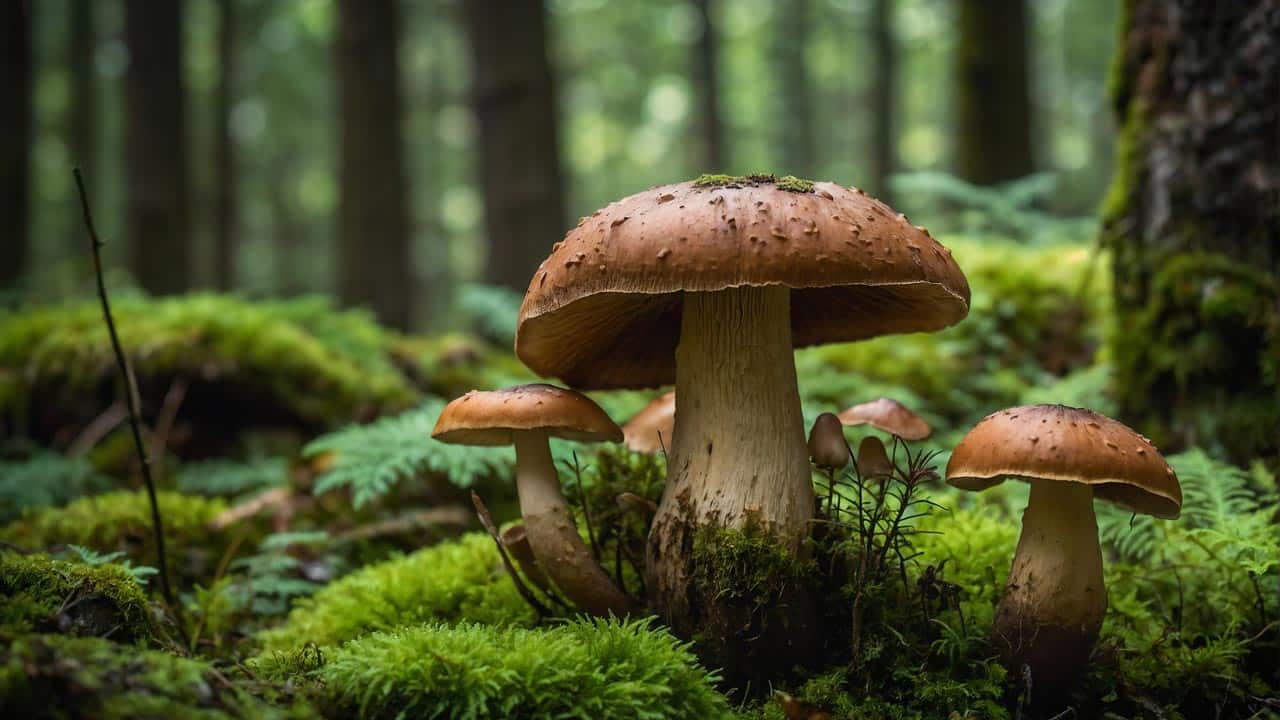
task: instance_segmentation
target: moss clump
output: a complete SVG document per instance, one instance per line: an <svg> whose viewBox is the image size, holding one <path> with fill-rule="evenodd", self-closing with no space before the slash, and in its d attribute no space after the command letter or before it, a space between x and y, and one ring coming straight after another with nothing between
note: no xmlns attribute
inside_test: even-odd
<svg viewBox="0 0 1280 720"><path fill-rule="evenodd" d="M155 557L149 500L145 491L118 491L94 496L83 497L61 508L44 509L0 529L0 540L25 548L40 549L55 545L72 544L82 545L100 551L124 551L136 562L153 566ZM200 578L203 570L216 562L226 541L224 536L209 529L209 522L227 507L223 500L162 491L156 494L164 525L166 545L171 570L187 578Z"/></svg>
<svg viewBox="0 0 1280 720"><path fill-rule="evenodd" d="M145 595L133 576L122 566L109 564L97 566L54 560L42 555L27 556L5 553L0 555L0 596L3 600L3 608L0 612L0 632L16 634L32 632L60 632L72 635L91 635L126 641L149 637L153 630L151 610Z"/></svg>
<svg viewBox="0 0 1280 720"><path fill-rule="evenodd" d="M264 654L292 653L308 642L329 647L374 631L427 622L477 622L495 625L531 625L536 618L502 568L493 542L487 535L476 533L402 557L364 568L329 585L310 598L300 600L284 625L260 635Z"/></svg>
<svg viewBox="0 0 1280 720"><path fill-rule="evenodd" d="M231 684L207 663L175 657L163 652L123 646L96 638L68 638L60 636L31 635L18 638L0 653L0 716L16 718L169 718L185 720L229 720L235 718L315 718L315 713L301 705L285 710L267 705Z"/></svg>
<svg viewBox="0 0 1280 720"><path fill-rule="evenodd" d="M740 187L750 185L773 184L780 190L798 193L811 193L814 189L814 182L789 175L780 177L770 174L731 175L723 174L703 174L693 181L695 187Z"/></svg>
<svg viewBox="0 0 1280 720"><path fill-rule="evenodd" d="M311 676L321 681L326 712L335 716L457 718L521 717L530 719L595 718L729 718L727 699L715 690L716 675L699 666L686 645L645 621L594 620L541 629L429 625L370 635L334 650Z"/></svg>
<svg viewBox="0 0 1280 720"><path fill-rule="evenodd" d="M253 420L270 425L301 425L309 428L326 427L359 415L410 405L419 394L394 364L390 353L397 336L378 327L367 315L357 312L337 312L320 301L256 304L231 296L198 294L162 299L122 297L112 304L122 344L130 354L144 400L158 403L176 377L192 381L183 405L183 421L207 425L210 433L244 423L243 407L254 407ZM119 380L101 309L93 302L0 314L0 368L22 368L7 381L0 372L0 412L38 439L51 438L58 429L90 421L107 403L101 400Z"/></svg>
<svg viewBox="0 0 1280 720"><path fill-rule="evenodd" d="M742 529L706 527L699 530L695 538L693 557L694 576L700 591L731 600L746 600L759 607L767 605L816 572L817 568L811 560L799 560L770 533L756 524L749 524Z"/></svg>

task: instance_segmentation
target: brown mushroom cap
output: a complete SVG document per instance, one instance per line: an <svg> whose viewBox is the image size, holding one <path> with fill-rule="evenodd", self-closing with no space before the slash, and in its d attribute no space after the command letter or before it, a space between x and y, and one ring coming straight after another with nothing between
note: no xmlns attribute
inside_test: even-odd
<svg viewBox="0 0 1280 720"><path fill-rule="evenodd" d="M433 439L452 444L499 446L512 444L514 430L544 430L551 436L582 442L612 441L617 443L623 439L622 431L594 401L576 391L544 384L529 384L496 391L471 391L449 403L442 412L432 432Z"/></svg>
<svg viewBox="0 0 1280 720"><path fill-rule="evenodd" d="M675 418L675 392L671 391L654 399L638 412L622 426L627 447L634 452L652 454L662 452L665 446L669 448L673 438Z"/></svg>
<svg viewBox="0 0 1280 720"><path fill-rule="evenodd" d="M898 436L906 440L924 440L931 434L931 428L925 420L898 401L883 397L876 400L852 406L839 414L840 421L845 425L869 424L878 429Z"/></svg>
<svg viewBox="0 0 1280 720"><path fill-rule="evenodd" d="M1176 474L1149 440L1117 421L1090 410L1056 405L1033 405L1010 408L991 414L978 423L955 448L946 469L946 483L965 490L983 490L1000 483L1007 477L1073 482L1091 485L1095 497L1108 500L1136 512L1167 519L1178 518L1183 498Z"/></svg>
<svg viewBox="0 0 1280 720"><path fill-rule="evenodd" d="M682 291L717 291L735 287L783 285L792 288L791 312L794 347L852 341L888 334L938 330L960 321L968 312L970 293L965 277L947 249L890 207L858 191L827 182L814 182L810 191L783 189L769 176L752 176L740 182L708 186L695 181L653 188L613 203L582 220L553 250L535 273L521 307L515 349L523 363L539 374L559 377L578 388L652 387L675 381L674 354L679 335Z"/></svg>

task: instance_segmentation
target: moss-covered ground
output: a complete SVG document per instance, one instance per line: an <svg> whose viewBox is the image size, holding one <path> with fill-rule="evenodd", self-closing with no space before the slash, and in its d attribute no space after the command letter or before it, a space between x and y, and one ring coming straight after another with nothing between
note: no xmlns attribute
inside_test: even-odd
<svg viewBox="0 0 1280 720"><path fill-rule="evenodd" d="M545 596L545 618L522 599L488 536L476 531L468 491L476 490L501 524L516 519L510 451L448 448L427 439L442 402L466 389L510 384L529 378L510 350L510 320L490 322L485 341L469 335L406 337L316 302L263 303L206 295L156 301L120 298L118 319L140 379L147 418L154 419L176 380L190 386L161 458L160 500L179 607L166 607L145 567L157 565L146 503L124 433L80 436L121 397L95 307L89 304L28 311L0 317L0 472L0 597L0 717L448 717L1027 718L1025 681L996 664L987 639L1020 528L1026 487L1013 481L980 494L955 492L924 474L914 497L936 504L910 520L867 583L856 582L864 543L836 522L816 530L807 561L793 564L754 534L710 531L699 537L700 581L710 589L764 604L788 583L810 581L824 609L824 643L808 670L776 677L767 688L733 689L655 622L586 622ZM1097 504L1110 604L1091 669L1066 718L1280 718L1280 539L1275 466L1225 464L1227 439L1204 437L1200 448L1173 457L1186 497L1182 519L1161 522ZM969 425L993 409L1024 402L1060 402L1114 411L1106 263L1081 244L1026 246L988 238L946 238L974 288L970 318L943 332L808 349L796 353L805 416L886 395L905 402L928 418L936 433L914 449L931 452L935 468ZM664 481L664 460L615 448L555 443L552 450L581 530L599 548L604 567L631 593L642 596L646 501L658 501ZM620 422L643 405L652 393L631 391L592 394ZM854 653L852 609L856 600L862 620ZM851 442L876 431L849 429ZM199 439L216 425L217 443ZM270 415L241 418L258 406Z"/></svg>

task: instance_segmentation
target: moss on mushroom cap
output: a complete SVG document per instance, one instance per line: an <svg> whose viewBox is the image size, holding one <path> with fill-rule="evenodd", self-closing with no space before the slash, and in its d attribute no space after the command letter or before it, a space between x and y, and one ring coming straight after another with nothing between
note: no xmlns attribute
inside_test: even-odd
<svg viewBox="0 0 1280 720"><path fill-rule="evenodd" d="M814 181L799 178L790 175L779 177L772 174L751 174L739 176L723 174L702 174L692 183L698 187L740 187L746 185L773 184L782 190L799 193L809 193L814 191Z"/></svg>

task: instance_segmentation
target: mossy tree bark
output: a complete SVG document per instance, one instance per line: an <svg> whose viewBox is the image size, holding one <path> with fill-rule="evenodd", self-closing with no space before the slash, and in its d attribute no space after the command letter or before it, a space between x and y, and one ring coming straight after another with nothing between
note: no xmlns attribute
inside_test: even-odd
<svg viewBox="0 0 1280 720"><path fill-rule="evenodd" d="M5 99L5 111L0 114L0 221L4 228L5 238L0 244L0 289L13 287L23 271L28 250L28 183L30 152L32 103L31 84L31 55L29 5L21 2L7 2L0 11L0 91Z"/></svg>
<svg viewBox="0 0 1280 720"><path fill-rule="evenodd" d="M1169 450L1196 444L1225 448L1236 460L1280 453L1280 197L1280 8L1271 0L1224 3L1209 1L1127 0L1111 89L1121 128L1117 171L1103 210L1103 240L1114 252L1114 290L1119 324L1114 364L1122 417Z"/></svg>
<svg viewBox="0 0 1280 720"><path fill-rule="evenodd" d="M956 128L955 145L956 172L965 179L978 184L992 184L1025 176L1033 171L1031 128L1033 119L1028 76L1028 12L1025 0L957 0L957 41L955 99Z"/></svg>
<svg viewBox="0 0 1280 720"><path fill-rule="evenodd" d="M401 329L410 327L413 285L401 128L402 108L399 58L399 9L397 0L344 0L338 3L337 60L341 129L339 227L339 291L345 302L370 306L382 323Z"/></svg>
<svg viewBox="0 0 1280 720"><path fill-rule="evenodd" d="M473 102L478 125L485 229L488 240L485 274L487 281L525 291L535 270L565 231L563 185L560 164L555 88L547 53L546 22L543 0L470 0L466 4L473 60Z"/></svg>
<svg viewBox="0 0 1280 720"><path fill-rule="evenodd" d="M694 46L692 78L699 110L698 122L702 148L702 172L727 172L728 161L719 94L718 43L711 0L695 0L695 6L702 23L702 33Z"/></svg>
<svg viewBox="0 0 1280 720"><path fill-rule="evenodd" d="M183 39L184 3L180 0L156 3L145 0L125 0L125 37L130 59L126 76L126 128L125 137L126 181L126 230L129 241L129 265L142 287L152 294L180 293L190 288L192 275L188 193L188 178Z"/></svg>

